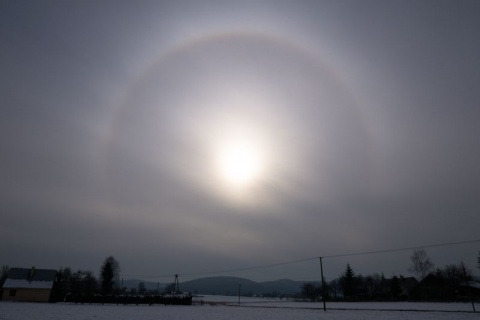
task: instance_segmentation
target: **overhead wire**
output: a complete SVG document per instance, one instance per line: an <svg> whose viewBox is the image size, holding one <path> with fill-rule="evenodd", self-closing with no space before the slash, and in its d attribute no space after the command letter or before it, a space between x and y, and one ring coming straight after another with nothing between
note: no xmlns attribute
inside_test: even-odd
<svg viewBox="0 0 480 320"><path fill-rule="evenodd" d="M355 256L377 254L403 251L438 247L451 246L471 243L480 242L480 239L471 239L473 240L468 240L444 243L415 246L381 250L365 251L341 254L323 255L301 259L281 262L269 264L246 267L240 268L211 271L192 273L184 273L157 275L122 275L125 276L137 276L147 278L169 278L177 275L185 277L200 276L219 274L226 274L267 268L298 263L315 260L321 258L325 259Z"/></svg>
<svg viewBox="0 0 480 320"><path fill-rule="evenodd" d="M332 258L352 256L365 255L385 253L403 251L420 249L425 248L429 248L446 246L450 246L470 243L479 242L480 242L480 239L476 239L474 240L469 240L454 242L444 243L438 244L434 244L419 246L406 247L400 248L380 250L351 253L342 254L328 255L322 256L322 258Z"/></svg>

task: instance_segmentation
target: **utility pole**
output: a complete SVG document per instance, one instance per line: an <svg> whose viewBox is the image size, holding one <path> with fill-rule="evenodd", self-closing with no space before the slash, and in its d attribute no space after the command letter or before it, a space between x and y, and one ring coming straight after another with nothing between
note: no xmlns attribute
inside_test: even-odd
<svg viewBox="0 0 480 320"><path fill-rule="evenodd" d="M174 296L178 293L180 292L178 277L178 274L175 274L174 292Z"/></svg>
<svg viewBox="0 0 480 320"><path fill-rule="evenodd" d="M325 312L326 310L325 291L324 277L323 272L323 266L322 257L319 257L320 262L321 274L321 292L322 294L323 308Z"/></svg>
<svg viewBox="0 0 480 320"><path fill-rule="evenodd" d="M241 284L239 284L238 293L238 303L240 306L241 301L240 303L241 288Z"/></svg>
<svg viewBox="0 0 480 320"><path fill-rule="evenodd" d="M466 283L469 296L469 298L470 298L474 314L476 312L475 305L472 293L471 291L469 278L467 274L465 265L462 261L461 265L464 277L465 283Z"/></svg>

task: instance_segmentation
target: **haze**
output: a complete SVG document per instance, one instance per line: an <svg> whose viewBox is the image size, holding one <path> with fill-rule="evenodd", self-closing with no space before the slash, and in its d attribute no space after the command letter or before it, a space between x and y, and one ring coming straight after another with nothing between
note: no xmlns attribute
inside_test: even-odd
<svg viewBox="0 0 480 320"><path fill-rule="evenodd" d="M479 183L480 89L480 2L471 1L102 1L2 1L0 5L0 80L1 184L0 263L20 267L58 268L64 266L98 272L101 262L111 254L120 262L123 276L155 280L178 273L187 275L265 265L320 256L478 239L480 220ZM327 280L339 276L348 261L357 273L407 274L409 251L392 254L332 259L326 265ZM229 274L257 280L291 279L304 280L319 279L318 260ZM479 252L479 243L427 249L437 266L463 261L473 269Z"/></svg>

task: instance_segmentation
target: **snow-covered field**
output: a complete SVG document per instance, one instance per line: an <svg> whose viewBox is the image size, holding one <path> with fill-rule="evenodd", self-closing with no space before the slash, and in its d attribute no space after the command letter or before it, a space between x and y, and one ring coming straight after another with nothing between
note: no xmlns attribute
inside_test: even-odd
<svg viewBox="0 0 480 320"><path fill-rule="evenodd" d="M373 310L390 310L395 311L399 310L416 311L457 311L468 312L473 311L471 303L435 303L431 302L427 303L421 302L326 302L326 308L332 310L341 310L345 309L354 310L364 309ZM270 298L241 297L240 302L242 306L274 307L283 308L319 309L323 309L323 303L319 302L297 302L286 300L282 300ZM202 298L206 303L210 301L220 303L231 304L233 305L238 304L238 297L226 296L211 296L208 295L194 299L195 302ZM475 306L480 316L480 304L477 302Z"/></svg>
<svg viewBox="0 0 480 320"><path fill-rule="evenodd" d="M457 311L468 312L473 311L471 303L417 303L411 302L407 303L401 302L360 302L356 303L336 302L327 302L326 305L327 309L334 310L341 310L345 309L354 310L364 309L371 310L394 310L423 311ZM323 303L295 302L266 302L248 302L242 303L242 305L249 306L264 306L286 308L323 309ZM480 304L476 304L476 310L480 311Z"/></svg>
<svg viewBox="0 0 480 320"><path fill-rule="evenodd" d="M464 312L426 311L382 311L377 309L389 309L392 304L385 304L374 303L366 304L362 303L354 304L346 303L334 305L337 307L366 309L373 308L378 310L329 310L325 312L320 309L305 309L321 307L317 304L285 302L260 303L257 301L247 302L240 307L233 304L221 305L168 306L158 305L149 306L145 305L138 306L132 305L127 306L119 305L77 305L60 303L54 304L0 302L0 320L88 320L92 319L99 320L123 320L129 319L152 320L164 319L173 320L207 319L212 320L229 320L233 319L248 320L285 320L300 319L304 320L315 319L338 320L371 319L393 320L406 319L418 320L423 319L436 319L440 320L459 319L479 319L480 314ZM432 306L439 310L464 310L463 304L426 304L423 308L418 304L394 304L399 309L432 310Z"/></svg>

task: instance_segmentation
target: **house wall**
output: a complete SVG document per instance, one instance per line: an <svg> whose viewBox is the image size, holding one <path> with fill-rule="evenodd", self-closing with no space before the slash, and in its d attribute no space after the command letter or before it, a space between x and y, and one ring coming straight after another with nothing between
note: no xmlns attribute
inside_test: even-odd
<svg viewBox="0 0 480 320"><path fill-rule="evenodd" d="M39 302L49 302L50 298L51 289L25 289L20 288L16 289L4 289L3 294L2 301L18 301ZM11 296L11 290L16 290L15 295Z"/></svg>

